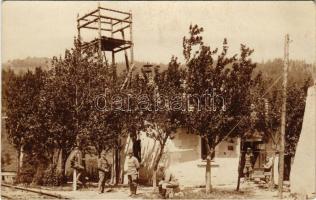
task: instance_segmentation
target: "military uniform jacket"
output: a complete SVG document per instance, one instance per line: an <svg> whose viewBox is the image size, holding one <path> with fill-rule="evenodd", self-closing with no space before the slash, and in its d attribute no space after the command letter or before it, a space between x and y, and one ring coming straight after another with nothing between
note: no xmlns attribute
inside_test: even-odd
<svg viewBox="0 0 316 200"><path fill-rule="evenodd" d="M136 159L133 155L133 157L127 159L127 175L136 175L138 174L138 170L140 166L139 161L138 163L137 157Z"/></svg>
<svg viewBox="0 0 316 200"><path fill-rule="evenodd" d="M101 158L98 159L98 170L104 172L109 172L110 168L110 166L107 160L106 159L101 157Z"/></svg>

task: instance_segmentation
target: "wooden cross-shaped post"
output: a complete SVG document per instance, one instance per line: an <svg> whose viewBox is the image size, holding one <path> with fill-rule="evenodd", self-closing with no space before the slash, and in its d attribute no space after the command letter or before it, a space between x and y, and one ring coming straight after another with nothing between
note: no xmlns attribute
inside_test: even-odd
<svg viewBox="0 0 316 200"><path fill-rule="evenodd" d="M75 168L73 171L73 191L76 191L77 189L77 171Z"/></svg>

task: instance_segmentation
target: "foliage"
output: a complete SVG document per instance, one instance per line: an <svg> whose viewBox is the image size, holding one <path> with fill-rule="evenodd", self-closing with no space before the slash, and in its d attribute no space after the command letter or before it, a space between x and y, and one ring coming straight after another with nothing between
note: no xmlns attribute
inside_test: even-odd
<svg viewBox="0 0 316 200"><path fill-rule="evenodd" d="M279 132L281 111L281 93L282 85L280 81L271 89L271 85L282 72L282 60L278 59L256 65L250 58L254 51L241 43L240 53L232 56L228 55L228 42L224 38L221 50L205 44L202 37L203 28L190 25L188 36L183 38L183 55L186 63L182 69L176 57L172 57L167 67L155 67L153 81L144 73L133 75L126 88L122 88L127 72L120 69L117 74L117 65L110 66L99 60L94 49L81 50L79 41L74 40L74 48L65 51L64 57L54 57L47 72L38 67L33 71L17 74L10 70L3 70L3 105L2 110L7 116L6 126L10 141L18 151L22 148L28 159L22 173L21 180L32 182L29 178L34 176L44 181L38 184L58 185L64 180L65 162L74 146L79 144L85 153L107 151L114 148L118 151L123 147L122 139L128 135L135 139L139 131L146 129L148 136L159 142L161 155L167 141L179 127L185 127L192 133L197 134L207 141L209 158L217 145L226 138L232 136L244 137L245 133L257 130L274 135ZM304 112L306 92L311 80L310 72L304 70L307 64L293 60L290 64L287 109L286 152L293 156L299 138ZM62 153L62 169L60 173L56 168L55 152ZM156 170L161 156L157 157L154 168ZM269 107L267 112L263 98L269 102ZM256 105L252 110L251 104Z"/></svg>
<svg viewBox="0 0 316 200"><path fill-rule="evenodd" d="M177 57L172 57L167 69L160 72L158 66L154 70L153 85L147 78L144 74L147 88L146 93L149 97L151 105L150 111L146 115L146 130L147 136L159 142L160 147L157 158L154 163L154 170L157 170L158 165L164 150L165 144L170 137L172 140L172 134L174 134L179 127L183 126L184 117L183 108L182 96L183 90L182 86L184 77L184 70L180 69L180 65L177 61Z"/></svg>
<svg viewBox="0 0 316 200"><path fill-rule="evenodd" d="M294 156L296 147L300 134L302 126L307 92L308 87L311 86L312 80L311 72L309 71L310 65L300 61L290 61L288 76L287 99L286 124L286 132L285 153L291 156ZM258 68L262 71L262 80L260 86L256 90L259 96L261 96L265 93L264 97L268 103L268 110L264 109L263 101L258 101L258 107L257 112L261 116L260 121L265 123L261 126L261 130L274 136L274 142L278 143L279 139L281 119L282 93L283 85L282 87L283 73L283 62L280 58L274 60L259 64ZM266 92L274 81L276 84L272 87L269 92ZM279 79L279 81L275 81Z"/></svg>
<svg viewBox="0 0 316 200"><path fill-rule="evenodd" d="M250 90L253 84L252 73L255 66L249 57L254 51L241 44L241 52L238 58L236 53L232 58L227 56L228 49L227 40L224 38L222 50L219 54L217 49L211 50L210 46L204 45L203 39L200 35L203 29L196 26L190 26L189 37L183 39L183 45L184 49L183 54L186 59L187 75L187 95L195 95L199 98L192 98L188 101L194 105L194 109L188 115L186 122L193 132L198 134L207 140L209 151L213 151L216 145L218 144L230 134L230 130L244 117L250 115L250 107L251 99ZM241 127L245 126L239 126L234 133L244 131ZM206 96L209 98L200 98ZM191 50L195 50L194 54ZM208 95L211 94L213 98ZM248 124L244 122L242 124Z"/></svg>
<svg viewBox="0 0 316 200"><path fill-rule="evenodd" d="M43 176L42 179L42 185L55 186L60 186L63 182L64 184L64 176L58 172L56 170L56 166L52 165L50 165L45 171Z"/></svg>

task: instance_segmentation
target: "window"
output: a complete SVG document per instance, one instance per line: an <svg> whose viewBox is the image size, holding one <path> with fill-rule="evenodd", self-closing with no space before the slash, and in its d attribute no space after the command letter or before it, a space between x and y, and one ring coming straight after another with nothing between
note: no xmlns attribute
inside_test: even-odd
<svg viewBox="0 0 316 200"><path fill-rule="evenodd" d="M234 147L230 145L228 147L229 152L230 151L234 151Z"/></svg>

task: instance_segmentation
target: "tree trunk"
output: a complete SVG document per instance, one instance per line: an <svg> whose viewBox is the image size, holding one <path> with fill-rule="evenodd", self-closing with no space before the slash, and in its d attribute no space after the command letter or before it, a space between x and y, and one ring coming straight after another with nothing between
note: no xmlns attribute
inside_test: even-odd
<svg viewBox="0 0 316 200"><path fill-rule="evenodd" d="M206 193L211 193L212 191L211 175L211 160L213 152L213 148L211 148L210 151L207 152L209 152L206 161L207 159L206 168L206 175L205 173L206 181Z"/></svg>
<svg viewBox="0 0 316 200"><path fill-rule="evenodd" d="M163 154L165 145L165 141L160 148L158 155L154 163L153 170L153 186L155 190L157 187L157 174L158 166Z"/></svg>
<svg viewBox="0 0 316 200"><path fill-rule="evenodd" d="M131 138L132 137L128 136L126 142L125 141L125 145L126 143L125 148L123 152L123 155L121 156L122 160L121 159L122 166L120 170L120 175L122 185L124 182L124 178L125 174L124 170L125 170L124 166L125 168L125 163L127 159L128 153L129 147L130 149Z"/></svg>
<svg viewBox="0 0 316 200"><path fill-rule="evenodd" d="M86 170L86 154L84 149L82 152L82 162L83 160L82 164L84 168L85 172Z"/></svg>
<svg viewBox="0 0 316 200"><path fill-rule="evenodd" d="M23 159L24 155L23 150L23 146L21 146L20 149L19 162L20 171L23 167Z"/></svg>
<svg viewBox="0 0 316 200"><path fill-rule="evenodd" d="M212 192L211 177L211 159L208 155L207 159L206 168L206 193L210 193Z"/></svg>
<svg viewBox="0 0 316 200"><path fill-rule="evenodd" d="M242 149L243 143L241 139L240 146L240 153L239 157L238 172L238 177L236 191L239 191L240 187L240 182L242 171L242 151L243 147Z"/></svg>
<svg viewBox="0 0 316 200"><path fill-rule="evenodd" d="M120 148L120 141L118 140L116 140L116 144L114 148L113 146L112 153L112 164L111 175L111 179L110 183L115 185L119 184L120 180Z"/></svg>
<svg viewBox="0 0 316 200"><path fill-rule="evenodd" d="M112 167L111 172L111 184L116 184L115 181L116 177L115 179L116 173L116 164L115 153L115 149L113 146L112 153L112 165L111 169Z"/></svg>
<svg viewBox="0 0 316 200"><path fill-rule="evenodd" d="M60 156L62 149L60 148L58 148L57 153L57 155L55 159L54 158L53 169L54 172L57 168L57 171L61 171L61 166L60 169L58 165L59 163L60 161L61 163Z"/></svg>
<svg viewBox="0 0 316 200"><path fill-rule="evenodd" d="M63 179L63 183L66 183L67 182L66 169L66 165L67 159L69 155L70 154L67 154L66 150L62 150L61 155L61 172Z"/></svg>
<svg viewBox="0 0 316 200"><path fill-rule="evenodd" d="M155 191L157 188L157 170L153 170L153 179L152 177L153 183L153 187Z"/></svg>
<svg viewBox="0 0 316 200"><path fill-rule="evenodd" d="M270 184L270 189L274 189L275 188L274 175L274 170L275 158L275 154L274 152L273 157L271 169L271 173Z"/></svg>
<svg viewBox="0 0 316 200"><path fill-rule="evenodd" d="M16 178L17 182L19 182L19 178L21 169L20 167L21 163L20 162L21 153L21 149L19 146L17 152L18 153L17 162L17 180Z"/></svg>
<svg viewBox="0 0 316 200"><path fill-rule="evenodd" d="M116 164L115 174L116 184L120 183L120 149L116 148L115 151L115 159L116 157L115 162L116 160L115 166Z"/></svg>

